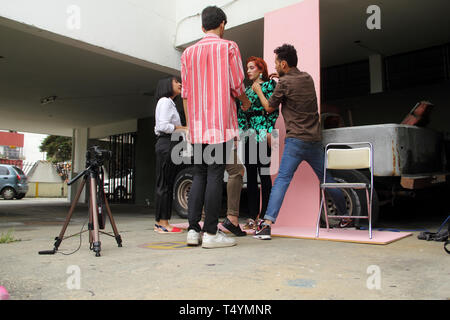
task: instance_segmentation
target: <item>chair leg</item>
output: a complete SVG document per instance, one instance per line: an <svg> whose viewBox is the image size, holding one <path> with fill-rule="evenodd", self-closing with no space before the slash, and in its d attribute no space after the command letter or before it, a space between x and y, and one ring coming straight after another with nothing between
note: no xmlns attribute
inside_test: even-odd
<svg viewBox="0 0 450 320"><path fill-rule="evenodd" d="M372 239L372 225L371 221L372 209L372 204L370 200L369 195L368 188L366 188L366 193L367 203L368 213L369 231L369 239Z"/></svg>
<svg viewBox="0 0 450 320"><path fill-rule="evenodd" d="M322 193L320 192L321 197L319 209L317 222L316 225L316 238L320 237L319 236L320 223L321 213L324 201L324 199L322 195L321 195Z"/></svg>
<svg viewBox="0 0 450 320"><path fill-rule="evenodd" d="M325 191L326 190L322 189L322 194L323 204L325 216L327 232L329 231L329 225L327 209L327 205L325 195Z"/></svg>

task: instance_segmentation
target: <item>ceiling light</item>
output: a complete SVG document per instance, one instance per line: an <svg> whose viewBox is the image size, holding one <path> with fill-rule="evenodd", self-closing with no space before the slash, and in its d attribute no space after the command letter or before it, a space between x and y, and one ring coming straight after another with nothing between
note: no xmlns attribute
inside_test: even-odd
<svg viewBox="0 0 450 320"><path fill-rule="evenodd" d="M41 104L45 105L46 104L53 103L57 98L57 96L51 96L41 99Z"/></svg>

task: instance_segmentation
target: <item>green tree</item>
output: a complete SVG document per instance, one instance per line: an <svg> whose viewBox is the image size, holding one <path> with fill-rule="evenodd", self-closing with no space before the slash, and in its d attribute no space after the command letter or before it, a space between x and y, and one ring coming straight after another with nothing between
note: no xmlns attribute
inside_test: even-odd
<svg viewBox="0 0 450 320"><path fill-rule="evenodd" d="M50 135L45 138L40 146L40 152L47 152L47 160L48 160L54 163L62 162L66 161L71 160L72 150L72 138L68 137Z"/></svg>

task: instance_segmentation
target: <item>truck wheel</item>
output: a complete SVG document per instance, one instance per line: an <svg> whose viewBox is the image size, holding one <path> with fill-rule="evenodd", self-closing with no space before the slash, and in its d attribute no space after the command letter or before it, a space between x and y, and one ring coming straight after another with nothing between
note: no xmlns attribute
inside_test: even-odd
<svg viewBox="0 0 450 320"><path fill-rule="evenodd" d="M173 207L179 217L186 219L188 216L188 205L189 193L192 185L194 172L192 167L188 167L181 170L177 175L175 179L174 187L173 192ZM221 210L219 213L219 217L225 217L227 208L226 186L225 184L224 189L225 192L222 195L222 203Z"/></svg>
<svg viewBox="0 0 450 320"><path fill-rule="evenodd" d="M367 202L365 190L345 189L341 189L344 194L346 200L348 213L353 216L367 215ZM330 173L337 182L346 182L350 183L355 182L362 182L369 183L370 181L364 174L356 170L330 170ZM377 223L379 216L379 207L377 194L374 188L372 203L372 227ZM337 211L332 199L327 196L327 208L328 216L337 215ZM368 226L368 219L353 219L355 226ZM330 227L337 227L340 221L339 219L329 219L329 223ZM325 216L322 210L321 225L325 226Z"/></svg>
<svg viewBox="0 0 450 320"><path fill-rule="evenodd" d="M192 166L187 168L183 169L176 175L173 192L173 207L178 215L182 218L187 218L188 214L188 203L189 193L192 185L193 177L193 170Z"/></svg>

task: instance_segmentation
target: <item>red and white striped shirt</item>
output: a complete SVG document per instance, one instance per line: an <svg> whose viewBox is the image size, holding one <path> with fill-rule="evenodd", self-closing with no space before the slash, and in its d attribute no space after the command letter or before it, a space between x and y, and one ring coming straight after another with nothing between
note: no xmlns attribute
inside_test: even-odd
<svg viewBox="0 0 450 320"><path fill-rule="evenodd" d="M244 82L244 74L241 56L238 46L235 42L222 39L214 34L206 34L204 38L184 51L181 58L182 98L187 100L188 123L190 142L202 144L216 144L228 141L238 136L238 124L235 98L239 96L245 92Z"/></svg>

